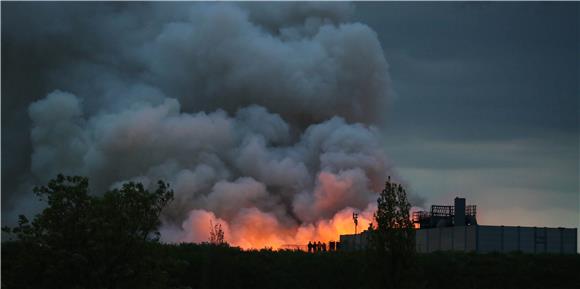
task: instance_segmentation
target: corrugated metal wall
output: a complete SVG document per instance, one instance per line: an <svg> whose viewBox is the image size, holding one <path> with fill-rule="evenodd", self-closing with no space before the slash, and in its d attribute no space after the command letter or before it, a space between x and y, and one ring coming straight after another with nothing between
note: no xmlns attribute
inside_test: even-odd
<svg viewBox="0 0 580 289"><path fill-rule="evenodd" d="M476 226L458 226L456 227L446 227L416 230L416 247L418 252L431 252L443 250L474 251L476 248Z"/></svg>
<svg viewBox="0 0 580 289"><path fill-rule="evenodd" d="M521 251L527 253L577 253L577 229L559 228L523 227L505 226L459 226L457 227L446 227L426 229L421 229L416 231L416 247L418 252L428 252L452 250L461 251L494 252L504 252Z"/></svg>

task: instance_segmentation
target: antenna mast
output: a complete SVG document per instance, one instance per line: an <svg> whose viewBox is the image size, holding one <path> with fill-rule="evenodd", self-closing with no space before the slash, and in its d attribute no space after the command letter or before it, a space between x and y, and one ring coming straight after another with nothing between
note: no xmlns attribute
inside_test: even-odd
<svg viewBox="0 0 580 289"><path fill-rule="evenodd" d="M355 226L355 236L357 233L358 219L358 215L360 214L353 212L353 219Z"/></svg>

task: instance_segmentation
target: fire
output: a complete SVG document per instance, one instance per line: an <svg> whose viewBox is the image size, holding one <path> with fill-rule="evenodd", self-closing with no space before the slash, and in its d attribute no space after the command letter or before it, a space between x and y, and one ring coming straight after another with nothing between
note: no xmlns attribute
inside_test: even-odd
<svg viewBox="0 0 580 289"><path fill-rule="evenodd" d="M323 242L338 241L341 234L353 234L355 229L352 217L353 212L358 210L348 207L336 213L331 219L322 219L312 223L290 226L282 224L274 215L260 211L256 208L250 208L242 210L233 221L229 222L216 217L214 213L203 210L195 210L189 213L189 217L182 225L183 234L173 241L178 242L204 242L208 240L210 222L222 224L226 242L233 246L237 246L246 249L257 249L266 248L279 249L287 245L305 245L310 241ZM376 209L375 204L371 204L364 210L359 212L358 231L360 232L367 228L369 224L373 222L373 214Z"/></svg>
<svg viewBox="0 0 580 289"><path fill-rule="evenodd" d="M242 178L232 182L220 182L214 186L212 194L204 199L203 207L190 211L187 219L181 224L182 228L161 232L165 242L207 242L209 238L209 223L220 224L224 232L224 242L246 249L256 249L267 248L278 249L291 247L300 248L311 242L324 242L339 241L340 235L355 233L355 224L353 220L353 212L358 214L356 232L363 232L373 221L373 215L376 210L375 197L369 190L368 178L363 170L354 169L333 173L324 170L317 175L313 191L296 193L296 197L291 204L293 214L288 214L288 207L281 206L269 193L266 186L250 178Z"/></svg>

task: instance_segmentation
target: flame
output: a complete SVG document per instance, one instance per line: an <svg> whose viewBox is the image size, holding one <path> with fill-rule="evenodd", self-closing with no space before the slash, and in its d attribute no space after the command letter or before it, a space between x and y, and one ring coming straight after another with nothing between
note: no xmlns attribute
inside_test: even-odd
<svg viewBox="0 0 580 289"><path fill-rule="evenodd" d="M298 193L293 206L295 217L291 217L282 209L277 210L263 204L269 196L264 186L256 186L254 182L244 180L220 185L220 194L214 193L214 198L207 198L207 208L191 210L187 219L175 230L162 232L163 240L169 242L190 242L197 243L209 241L210 223L220 224L224 232L224 240L231 245L247 249L256 249L267 248L278 249L290 247L298 248L306 246L310 242L324 242L339 241L340 235L355 233L353 213L358 213L358 221L357 232L363 232L373 221L373 215L376 210L376 204L368 190L368 180L363 170L355 169L334 173L323 171L318 174L314 190L309 193Z"/></svg>
<svg viewBox="0 0 580 289"><path fill-rule="evenodd" d="M209 236L209 222L221 224L224 231L225 239L230 245L240 247L244 249L258 249L265 248L280 249L287 245L291 245L297 247L306 245L310 241L323 242L338 241L341 234L354 234L355 228L352 216L353 212L358 212L355 208L348 207L336 213L331 219L322 219L315 222L291 226L282 224L273 214L263 212L255 208L243 209L233 221L229 222L216 217L213 212L202 210L194 210L190 212L189 217L182 225L183 233L176 239L168 241L181 242L191 242L198 243L207 241ZM373 214L376 209L376 205L370 203L365 210L359 212L358 224L358 232L364 231L373 220Z"/></svg>

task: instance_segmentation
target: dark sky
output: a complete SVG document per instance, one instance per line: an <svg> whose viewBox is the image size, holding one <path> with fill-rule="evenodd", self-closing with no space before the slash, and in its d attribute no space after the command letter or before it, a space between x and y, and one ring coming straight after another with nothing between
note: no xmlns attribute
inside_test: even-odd
<svg viewBox="0 0 580 289"><path fill-rule="evenodd" d="M487 223L521 225L578 226L579 218L578 120L579 106L579 34L578 3L356 3L357 17L376 31L385 51L396 95L389 110L389 122L385 132L386 150L402 176L407 179L415 191L427 198L427 203L450 203L455 195L467 196L469 202L479 205L480 221Z"/></svg>

